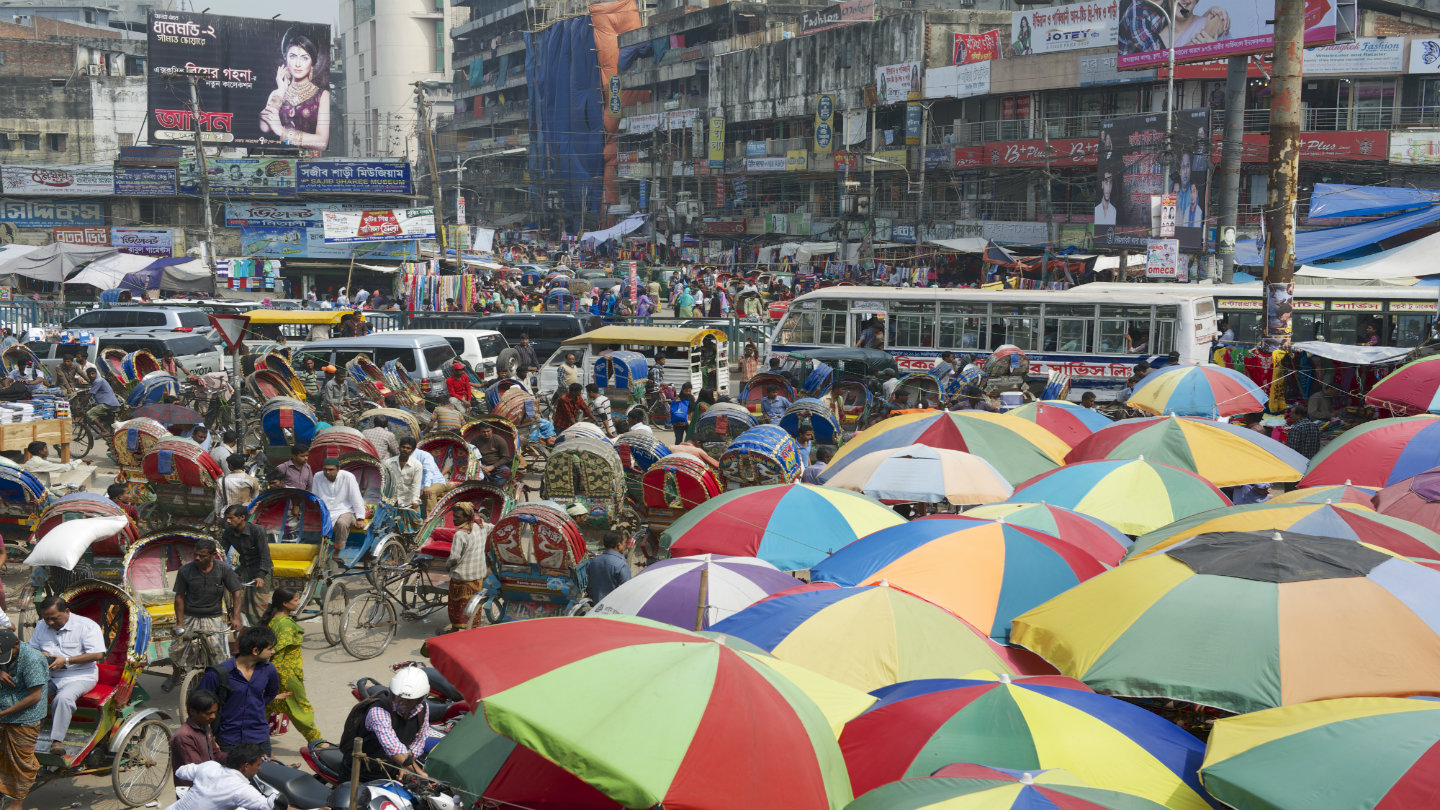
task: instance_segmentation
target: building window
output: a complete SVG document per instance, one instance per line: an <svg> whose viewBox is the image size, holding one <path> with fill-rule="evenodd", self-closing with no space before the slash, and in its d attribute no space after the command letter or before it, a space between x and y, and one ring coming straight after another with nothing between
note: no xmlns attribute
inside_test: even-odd
<svg viewBox="0 0 1440 810"><path fill-rule="evenodd" d="M50 133L46 135L48 150L56 152L66 152L68 136L64 133Z"/></svg>
<svg viewBox="0 0 1440 810"><path fill-rule="evenodd" d="M375 20L370 20L370 44L371 64L370 75L375 77L378 63L377 38L377 32Z"/></svg>
<svg viewBox="0 0 1440 810"><path fill-rule="evenodd" d="M445 41L445 28L443 19L435 21L436 30L435 72L443 74L446 70L446 65L444 45ZM437 0L437 5L443 4L443 0Z"/></svg>
<svg viewBox="0 0 1440 810"><path fill-rule="evenodd" d="M0 150L7 151L12 151L15 147L16 139L12 136L8 134L0 133Z"/></svg>
<svg viewBox="0 0 1440 810"><path fill-rule="evenodd" d="M39 133L22 133L20 137L23 149L27 151L38 151L40 148L40 137Z"/></svg>

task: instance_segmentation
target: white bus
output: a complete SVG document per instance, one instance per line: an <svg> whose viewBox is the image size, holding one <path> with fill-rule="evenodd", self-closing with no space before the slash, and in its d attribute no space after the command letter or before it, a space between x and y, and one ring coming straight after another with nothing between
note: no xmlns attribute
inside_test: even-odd
<svg viewBox="0 0 1440 810"><path fill-rule="evenodd" d="M1090 295L1069 291L993 290L840 286L821 289L798 297L775 328L770 353L780 356L804 349L854 346L860 339L863 324L876 317L885 325L885 347L903 371L929 370L944 350L982 357L1002 345L1015 345L1031 358L1031 379L1042 382L1051 369L1071 376L1073 398L1088 390L1101 399L1113 399L1140 360L1162 364L1173 350L1183 363L1203 362L1217 334L1214 307L1209 295L1190 290L1171 295L1101 291Z"/></svg>
<svg viewBox="0 0 1440 810"><path fill-rule="evenodd" d="M1295 286L1292 315L1292 339L1296 342L1318 340L1351 345L1362 343L1368 325L1375 325L1382 346L1415 347L1431 336L1437 313L1437 300L1440 290L1434 287L1346 286L1322 286L1305 284ZM1089 296L1099 293L1174 295L1193 295L1198 292L1212 298L1218 317L1226 318L1237 343L1256 344L1263 335L1263 311L1262 284L1235 285L1150 283L1139 284L1106 282L1081 285L1067 292Z"/></svg>

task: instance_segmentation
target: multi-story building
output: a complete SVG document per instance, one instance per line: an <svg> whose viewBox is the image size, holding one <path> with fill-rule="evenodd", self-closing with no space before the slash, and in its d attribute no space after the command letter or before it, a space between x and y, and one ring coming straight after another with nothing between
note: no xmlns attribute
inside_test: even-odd
<svg viewBox="0 0 1440 810"><path fill-rule="evenodd" d="M0 21L28 25L33 18L40 17L84 25L113 29L143 39L146 31L148 13L153 10L175 10L178 6L177 0L113 0L102 4L83 0L40 2L29 0L8 0L0 3Z"/></svg>

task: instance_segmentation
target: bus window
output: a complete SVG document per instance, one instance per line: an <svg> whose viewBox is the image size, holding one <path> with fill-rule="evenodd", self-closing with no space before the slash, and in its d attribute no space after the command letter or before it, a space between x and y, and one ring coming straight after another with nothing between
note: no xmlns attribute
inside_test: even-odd
<svg viewBox="0 0 1440 810"><path fill-rule="evenodd" d="M1416 347L1429 336L1434 315L1408 315L1389 315L1388 341L1387 345L1399 347Z"/></svg>
<svg viewBox="0 0 1440 810"><path fill-rule="evenodd" d="M1155 323L1152 344L1150 353L1160 355L1167 355L1176 348L1175 331L1178 315L1178 308L1173 306L1162 306L1155 309Z"/></svg>
<svg viewBox="0 0 1440 810"><path fill-rule="evenodd" d="M988 305L984 303L961 302L959 303L941 303L939 321L939 346L946 349L977 349L986 343Z"/></svg>
<svg viewBox="0 0 1440 810"><path fill-rule="evenodd" d="M1332 313L1326 313L1326 340L1333 343L1350 344L1361 344L1365 324L1371 322L1371 317L1353 313Z"/></svg>
<svg viewBox="0 0 1440 810"><path fill-rule="evenodd" d="M837 300L826 300L821 302L821 310L819 318L819 331L818 342L823 345L845 346L850 345L845 332L846 302Z"/></svg>
<svg viewBox="0 0 1440 810"><path fill-rule="evenodd" d="M813 344L816 319L816 313L812 311L792 311L788 312L777 333L778 337L777 342L783 345L796 344Z"/></svg>
<svg viewBox="0 0 1440 810"><path fill-rule="evenodd" d="M1324 340L1331 340L1330 330L1326 328L1324 313L1311 310L1304 310L1300 311L1292 311L1292 340L1297 341Z"/></svg>
<svg viewBox="0 0 1440 810"><path fill-rule="evenodd" d="M879 322L881 340L879 344L872 347L883 349L894 339L891 326L887 325L885 311L863 311L850 313L852 323L851 334L855 338L845 345L858 346L866 334L866 324L875 319Z"/></svg>
<svg viewBox="0 0 1440 810"><path fill-rule="evenodd" d="M1150 347L1151 306L1119 306L1101 304L1099 311L1099 325L1097 331L1097 352L1111 354L1152 354Z"/></svg>
<svg viewBox="0 0 1440 810"><path fill-rule="evenodd" d="M1045 351L1082 352L1088 350L1087 335L1092 327L1095 311L1094 305L1068 305L1046 304L1045 309L1043 346Z"/></svg>
<svg viewBox="0 0 1440 810"><path fill-rule="evenodd" d="M995 304L992 308L994 323L989 347L992 351L1005 344L1011 344L1024 351L1033 351L1038 349L1040 318L1040 306L1036 304L1023 305L1017 304Z"/></svg>
<svg viewBox="0 0 1440 810"><path fill-rule="evenodd" d="M1231 311L1221 315L1226 318L1229 329L1234 333L1235 342L1247 344L1258 343L1263 336L1262 323L1263 316L1260 312L1248 311Z"/></svg>
<svg viewBox="0 0 1440 810"><path fill-rule="evenodd" d="M934 302L892 302L889 306L889 326L892 339L889 345L917 348L935 348L936 311Z"/></svg>

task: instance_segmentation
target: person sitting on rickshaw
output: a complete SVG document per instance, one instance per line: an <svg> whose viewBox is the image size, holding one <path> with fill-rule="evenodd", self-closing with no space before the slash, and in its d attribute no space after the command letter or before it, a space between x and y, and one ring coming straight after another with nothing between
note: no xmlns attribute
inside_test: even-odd
<svg viewBox="0 0 1440 810"><path fill-rule="evenodd" d="M326 371L332 375L323 388L323 401L330 409L332 414L338 419L341 414L350 409L358 403L360 399L358 388L349 377L347 370L343 367L327 366Z"/></svg>
<svg viewBox="0 0 1440 810"><path fill-rule="evenodd" d="M461 413L468 413L474 398L469 378L465 375L465 367L462 363L456 362L452 364L450 376L446 380L446 387L449 398L449 405Z"/></svg>
<svg viewBox="0 0 1440 810"><path fill-rule="evenodd" d="M480 457L481 469L487 478L502 484L510 480L513 457L512 449L506 440L495 434L491 424L483 422L477 426L477 437L473 444Z"/></svg>
<svg viewBox="0 0 1440 810"><path fill-rule="evenodd" d="M365 519L366 507L357 479L352 472L341 470L338 456L326 456L323 461L322 475L313 477L311 493L325 505L332 522L332 538L337 548L343 547L355 522Z"/></svg>

